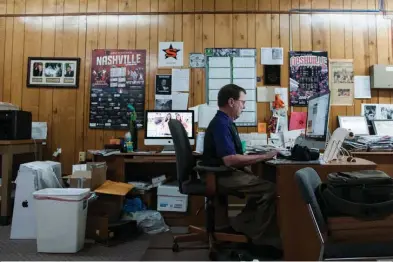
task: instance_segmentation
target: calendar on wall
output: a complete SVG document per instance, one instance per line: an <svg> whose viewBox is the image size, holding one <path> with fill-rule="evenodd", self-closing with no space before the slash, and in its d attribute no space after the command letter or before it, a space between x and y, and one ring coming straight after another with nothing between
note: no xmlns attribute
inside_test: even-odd
<svg viewBox="0 0 393 262"><path fill-rule="evenodd" d="M217 105L217 96L220 89L225 85L233 83L245 89L247 93L246 96L246 100L245 109L239 118L235 121L236 125L245 127L250 126L257 126L256 91L256 74L257 70L256 55L256 49L240 48L210 48L205 49L206 61L206 100L209 105Z"/></svg>
<svg viewBox="0 0 393 262"><path fill-rule="evenodd" d="M299 51L289 51L290 67L290 106L308 106L308 99L312 96L329 92L328 54L327 52Z"/></svg>

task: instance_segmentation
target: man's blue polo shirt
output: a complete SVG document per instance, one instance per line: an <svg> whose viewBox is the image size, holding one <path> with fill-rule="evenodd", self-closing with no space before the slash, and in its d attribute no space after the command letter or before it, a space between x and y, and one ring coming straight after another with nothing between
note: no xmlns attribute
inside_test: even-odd
<svg viewBox="0 0 393 262"><path fill-rule="evenodd" d="M203 159L203 163L207 165L222 165L223 163L222 158L226 156L232 155L241 154L241 146L236 145L236 141L240 141L238 136L237 131L232 119L228 115L221 111L217 111L216 115L211 121L205 133Z"/></svg>

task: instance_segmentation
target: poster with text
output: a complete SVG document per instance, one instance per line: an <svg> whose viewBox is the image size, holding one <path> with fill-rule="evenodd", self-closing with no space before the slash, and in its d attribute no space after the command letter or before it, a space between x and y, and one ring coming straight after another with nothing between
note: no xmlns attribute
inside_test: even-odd
<svg viewBox="0 0 393 262"><path fill-rule="evenodd" d="M354 84L353 63L353 59L330 59L330 67L329 71L330 75L329 80L330 78L331 101L331 105L344 106L349 106L353 105L354 93Z"/></svg>
<svg viewBox="0 0 393 262"><path fill-rule="evenodd" d="M290 67L290 106L307 106L309 97L319 94L325 93L329 91L328 54L327 52L299 51L289 51Z"/></svg>
<svg viewBox="0 0 393 262"><path fill-rule="evenodd" d="M135 109L137 116L137 128L143 127L144 115L145 89L146 69L146 50L111 50L100 49L92 51L91 82L89 127L99 129L128 129L130 118L130 110L128 105L132 105Z"/></svg>

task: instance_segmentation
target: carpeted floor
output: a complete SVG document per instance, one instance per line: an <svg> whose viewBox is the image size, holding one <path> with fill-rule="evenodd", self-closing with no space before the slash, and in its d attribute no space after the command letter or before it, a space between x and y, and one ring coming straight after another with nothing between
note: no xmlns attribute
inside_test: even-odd
<svg viewBox="0 0 393 262"><path fill-rule="evenodd" d="M79 252L74 254L58 254L36 253L36 240L9 240L10 230L10 226L4 227L0 227L0 261L16 261L14 260L23 261L108 261L112 260L123 261L141 261L149 246L150 240L149 236L143 235L134 240L125 243L110 247L108 247L98 244L85 244L85 248Z"/></svg>

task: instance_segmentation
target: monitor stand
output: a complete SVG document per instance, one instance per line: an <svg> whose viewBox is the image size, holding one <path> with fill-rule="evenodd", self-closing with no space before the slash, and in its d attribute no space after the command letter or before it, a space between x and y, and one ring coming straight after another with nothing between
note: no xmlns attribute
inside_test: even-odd
<svg viewBox="0 0 393 262"><path fill-rule="evenodd" d="M161 153L166 154L175 154L175 150L174 145L166 145L168 146L164 146L163 151L162 149Z"/></svg>

